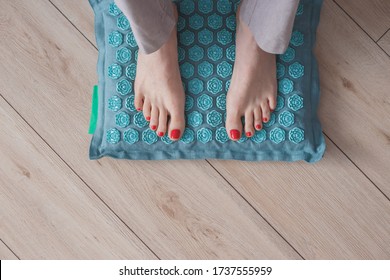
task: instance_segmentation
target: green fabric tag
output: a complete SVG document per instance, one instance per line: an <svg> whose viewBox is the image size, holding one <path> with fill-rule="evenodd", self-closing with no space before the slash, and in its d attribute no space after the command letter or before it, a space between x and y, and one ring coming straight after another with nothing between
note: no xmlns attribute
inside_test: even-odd
<svg viewBox="0 0 390 280"><path fill-rule="evenodd" d="M89 134L94 134L94 133L96 129L98 113L98 87L96 84L93 89L92 100L92 109L90 119Z"/></svg>

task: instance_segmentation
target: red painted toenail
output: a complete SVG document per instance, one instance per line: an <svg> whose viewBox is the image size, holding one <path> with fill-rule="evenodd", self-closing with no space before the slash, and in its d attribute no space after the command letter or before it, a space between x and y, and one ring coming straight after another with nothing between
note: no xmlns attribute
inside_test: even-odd
<svg viewBox="0 0 390 280"><path fill-rule="evenodd" d="M137 108L137 111L142 111L142 109L141 108Z"/></svg>
<svg viewBox="0 0 390 280"><path fill-rule="evenodd" d="M174 139L179 139L180 135L180 130L176 129L175 129L171 131L171 138Z"/></svg>
<svg viewBox="0 0 390 280"><path fill-rule="evenodd" d="M267 122L269 120L267 118L263 118L263 122Z"/></svg>
<svg viewBox="0 0 390 280"><path fill-rule="evenodd" d="M158 136L161 137L165 136L164 135L164 133L162 132L158 132Z"/></svg>
<svg viewBox="0 0 390 280"><path fill-rule="evenodd" d="M150 121L150 116L147 116L144 118L148 121Z"/></svg>
<svg viewBox="0 0 390 280"><path fill-rule="evenodd" d="M156 125L153 125L152 124L151 129L155 131L157 128L157 126Z"/></svg>
<svg viewBox="0 0 390 280"><path fill-rule="evenodd" d="M252 133L250 132L246 132L246 136L249 137L253 136L252 135Z"/></svg>
<svg viewBox="0 0 390 280"><path fill-rule="evenodd" d="M240 139L241 135L240 137L240 133L239 131L234 129L235 130L231 130L230 133L230 135L232 139L236 140Z"/></svg>
<svg viewBox="0 0 390 280"><path fill-rule="evenodd" d="M256 124L256 129L260 130L262 127L259 123L257 126Z"/></svg>

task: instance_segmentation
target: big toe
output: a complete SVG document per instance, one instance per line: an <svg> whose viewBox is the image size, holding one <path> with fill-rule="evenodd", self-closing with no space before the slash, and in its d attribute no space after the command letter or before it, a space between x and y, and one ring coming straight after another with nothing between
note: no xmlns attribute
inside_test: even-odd
<svg viewBox="0 0 390 280"><path fill-rule="evenodd" d="M242 125L241 116L237 113L233 113L227 112L226 124L226 128L228 135L231 140L236 141L240 139L242 134L242 130L243 126Z"/></svg>
<svg viewBox="0 0 390 280"><path fill-rule="evenodd" d="M175 111L170 113L170 119L168 127L168 135L171 140L176 141L180 139L184 130L185 124L184 117L184 113L180 113Z"/></svg>

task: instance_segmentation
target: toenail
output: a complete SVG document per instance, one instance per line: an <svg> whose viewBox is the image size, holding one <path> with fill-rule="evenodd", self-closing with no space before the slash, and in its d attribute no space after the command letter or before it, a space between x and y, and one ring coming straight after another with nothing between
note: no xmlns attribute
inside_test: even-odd
<svg viewBox="0 0 390 280"><path fill-rule="evenodd" d="M232 139L236 140L240 139L240 133L239 131L234 129L235 130L231 130L230 133L230 135Z"/></svg>
<svg viewBox="0 0 390 280"><path fill-rule="evenodd" d="M256 124L256 129L260 130L262 127L259 123L257 126Z"/></svg>
<svg viewBox="0 0 390 280"><path fill-rule="evenodd" d="M246 132L246 136L249 137L253 136L252 135L252 133L250 132Z"/></svg>
<svg viewBox="0 0 390 280"><path fill-rule="evenodd" d="M267 122L269 120L267 118L263 118L263 122Z"/></svg>
<svg viewBox="0 0 390 280"><path fill-rule="evenodd" d="M175 129L171 131L171 138L174 139L179 139L180 135L180 130L176 129Z"/></svg>
<svg viewBox="0 0 390 280"><path fill-rule="evenodd" d="M157 126L156 125L153 125L152 124L151 129L155 131L157 128Z"/></svg>
<svg viewBox="0 0 390 280"><path fill-rule="evenodd" d="M164 133L162 132L158 132L158 136L161 137L165 136L164 135Z"/></svg>
<svg viewBox="0 0 390 280"><path fill-rule="evenodd" d="M137 108L137 111L142 111L142 109L141 108Z"/></svg>
<svg viewBox="0 0 390 280"><path fill-rule="evenodd" d="M147 121L150 121L150 118L152 117L148 116L145 118Z"/></svg>

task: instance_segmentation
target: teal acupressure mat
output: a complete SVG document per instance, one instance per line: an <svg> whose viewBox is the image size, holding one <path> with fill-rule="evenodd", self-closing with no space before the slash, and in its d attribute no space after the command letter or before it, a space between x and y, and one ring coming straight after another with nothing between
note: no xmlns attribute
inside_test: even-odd
<svg viewBox="0 0 390 280"><path fill-rule="evenodd" d="M301 0L296 17L290 45L285 53L277 57L277 73L278 85L277 108L272 114L269 122L263 124L263 129L250 138L244 136L237 142L230 141L223 123L226 118L226 94L229 87L235 56L235 37L236 21L235 12L240 0L180 0L175 2L179 9L178 34L178 47L179 61L183 84L186 94L185 110L186 116L186 128L180 141L174 143L166 136L160 138L148 127L148 123L141 112L137 112L134 106L134 84L138 51L137 43L131 30L131 24L112 0L89 0L95 12L95 30L99 50L98 67L99 82L98 113L96 125L90 147L90 159L96 159L106 156L129 159L196 159L211 158L259 161L264 160L292 161L303 160L310 162L315 162L321 159L325 150L325 143L317 113L320 92L317 63L312 51L314 45L322 0Z"/></svg>

